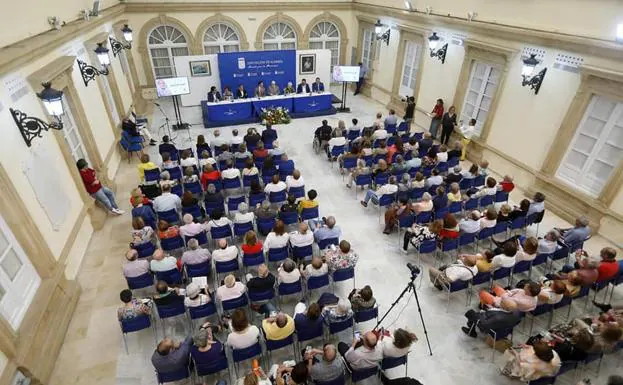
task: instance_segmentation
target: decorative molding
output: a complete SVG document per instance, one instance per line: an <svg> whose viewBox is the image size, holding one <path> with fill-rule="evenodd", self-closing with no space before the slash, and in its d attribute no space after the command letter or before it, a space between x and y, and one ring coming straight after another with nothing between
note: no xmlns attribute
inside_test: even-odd
<svg viewBox="0 0 623 385"><path fill-rule="evenodd" d="M303 41L308 44L310 40L311 31L315 25L319 23L324 21L332 23L337 26L340 36L340 42L339 63L346 63L347 50L348 42L347 30L346 26L340 18L333 14L327 11L315 17L308 23L303 35Z"/></svg>
<svg viewBox="0 0 623 385"><path fill-rule="evenodd" d="M206 13L217 12L248 12L260 6L263 11L282 11L285 9L293 11L323 11L329 9L334 10L352 10L353 6L351 2L317 2L313 1L297 2L287 2L281 1L260 3L249 1L243 2L232 2L228 3L208 2L185 2L181 3L175 2L131 2L126 4L126 12L131 13L164 13L187 12L197 13L198 12Z"/></svg>
<svg viewBox="0 0 623 385"><path fill-rule="evenodd" d="M136 40L144 71L147 85L154 85L155 82L152 64L148 50L148 37L152 30L161 25L169 25L179 29L186 36L188 48L190 55L197 55L202 54L203 50L199 51L196 51L195 37L191 30L181 21L175 18L161 14L149 20L143 25ZM146 11L143 4L139 4L145 13Z"/></svg>
<svg viewBox="0 0 623 385"><path fill-rule="evenodd" d="M229 24L238 32L239 36L240 51L247 51L249 48L249 42L243 26L234 19L221 13L217 13L201 22L195 33L194 40L196 45L195 52L200 52L204 55L204 49L203 38L206 31L209 26L219 23Z"/></svg>
<svg viewBox="0 0 623 385"><path fill-rule="evenodd" d="M283 22L288 24L294 29L296 36L296 49L307 49L307 41L303 41L303 36L304 32L298 22L292 17L287 15L280 11L278 11L273 15L266 18L260 25L257 30L255 39L254 46L256 50L263 50L263 36L266 30L271 24L279 22Z"/></svg>

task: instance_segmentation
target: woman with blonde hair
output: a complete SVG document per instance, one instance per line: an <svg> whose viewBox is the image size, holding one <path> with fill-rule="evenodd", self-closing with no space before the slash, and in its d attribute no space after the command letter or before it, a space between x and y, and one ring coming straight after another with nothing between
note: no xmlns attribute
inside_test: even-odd
<svg viewBox="0 0 623 385"><path fill-rule="evenodd" d="M413 210L417 216L420 212L425 212L430 211L432 210L434 206L432 200L432 196L427 192L425 192L422 196L421 200L418 202L413 204Z"/></svg>
<svg viewBox="0 0 623 385"><path fill-rule="evenodd" d="M450 185L450 190L447 195L449 203L450 202L458 202L462 201L462 198L459 184L455 182Z"/></svg>

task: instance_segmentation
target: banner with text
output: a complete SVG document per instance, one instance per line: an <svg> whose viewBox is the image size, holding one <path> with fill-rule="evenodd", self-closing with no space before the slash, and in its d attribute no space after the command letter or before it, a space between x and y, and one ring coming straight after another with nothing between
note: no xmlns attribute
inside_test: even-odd
<svg viewBox="0 0 623 385"><path fill-rule="evenodd" d="M296 50L277 50L275 51L256 51L240 52L218 53L218 64L220 75L221 87L229 86L233 93L240 84L243 84L248 93L249 97L252 97L259 81L263 81L267 90L271 82L276 81L281 93L288 82L292 82L296 89Z"/></svg>

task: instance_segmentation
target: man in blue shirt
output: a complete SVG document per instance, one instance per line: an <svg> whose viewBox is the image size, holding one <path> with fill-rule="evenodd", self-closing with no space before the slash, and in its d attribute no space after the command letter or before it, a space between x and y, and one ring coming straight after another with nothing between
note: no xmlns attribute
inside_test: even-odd
<svg viewBox="0 0 623 385"><path fill-rule="evenodd" d="M302 79L301 83L297 86L297 94L304 93L311 93L309 85L306 83L306 79Z"/></svg>
<svg viewBox="0 0 623 385"><path fill-rule="evenodd" d="M318 243L324 240L329 239L335 238L339 239L341 235L341 230L336 224L335 217L329 215L324 221L324 225L320 222L310 223L310 228L313 229L315 242Z"/></svg>
<svg viewBox="0 0 623 385"><path fill-rule="evenodd" d="M315 81L312 85L312 91L318 93L324 92L325 88L324 89L324 84L321 82L319 77L317 77Z"/></svg>
<svg viewBox="0 0 623 385"><path fill-rule="evenodd" d="M170 139L168 135L166 135L162 137L162 142L159 146L159 153L162 154L166 152L170 154L172 160L173 159L177 159L177 151L176 146L170 143Z"/></svg>
<svg viewBox="0 0 623 385"><path fill-rule="evenodd" d="M192 345L192 337L187 337L182 343L178 342L174 342L171 338L165 338L159 343L151 358L153 365L157 372L162 373L171 373L182 369L188 367L189 359L189 355Z"/></svg>
<svg viewBox="0 0 623 385"><path fill-rule="evenodd" d="M589 221L585 216L580 216L582 217L577 218L575 223L575 227L565 230L561 229L560 231L563 235L563 239L565 243L570 246L574 245L578 245L583 242L587 239L591 232L590 228L588 227Z"/></svg>
<svg viewBox="0 0 623 385"><path fill-rule="evenodd" d="M354 95L356 95L360 93L362 87L363 87L365 80L365 76L367 75L368 69L364 66L362 62L359 62L358 64L360 68L359 80L357 83L356 89Z"/></svg>
<svg viewBox="0 0 623 385"><path fill-rule="evenodd" d="M261 139L265 146L270 143L274 142L277 138L277 134L276 130L273 129L271 124L270 123L266 123L265 129L263 130L261 135Z"/></svg>

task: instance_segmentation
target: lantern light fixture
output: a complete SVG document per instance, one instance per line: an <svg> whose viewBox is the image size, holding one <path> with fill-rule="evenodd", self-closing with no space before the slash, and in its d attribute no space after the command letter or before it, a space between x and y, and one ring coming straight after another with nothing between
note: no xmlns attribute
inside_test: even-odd
<svg viewBox="0 0 623 385"><path fill-rule="evenodd" d="M535 91L535 96L539 91L547 71L547 68L543 68L539 73L533 76L534 71L540 62L536 58L536 54L530 54L530 57L523 59L523 63L521 72L522 80L522 86L528 86Z"/></svg>
<svg viewBox="0 0 623 385"><path fill-rule="evenodd" d="M27 146L30 147L34 138L38 137L42 137L42 131L51 129L60 130L63 128L62 116L64 112L62 99L63 97L63 92L52 88L50 83L42 83L44 89L36 95L41 99L49 115L52 115L55 120L50 123L46 122L36 117L32 117L21 111L11 108L9 110Z"/></svg>
<svg viewBox="0 0 623 385"><path fill-rule="evenodd" d="M123 32L123 37L127 44L124 44L120 41L109 35L109 40L113 55L115 57L124 49L131 49L132 47L131 43L133 38L132 35L132 31L126 23L125 25L121 30L122 34Z"/></svg>
<svg viewBox="0 0 623 385"><path fill-rule="evenodd" d="M78 59L77 61L85 86L89 86L87 84L97 76L102 75L108 75L109 73L108 67L110 63L110 58L108 55L109 50L107 48L103 47L103 43L98 43L95 52L100 63L102 67L101 70Z"/></svg>
<svg viewBox="0 0 623 385"><path fill-rule="evenodd" d="M125 24L123 28L121 30L123 34L124 39L131 45L133 39L132 30L128 25L129 24Z"/></svg>
<svg viewBox="0 0 623 385"><path fill-rule="evenodd" d="M438 58L444 65L448 46L446 42L442 47L438 48L441 41L440 37L438 36L436 32L433 32L431 36L428 39L429 43L430 55L431 58Z"/></svg>
<svg viewBox="0 0 623 385"><path fill-rule="evenodd" d="M384 27L386 27L385 25L380 22L380 20L377 20L376 24L375 22L375 29L376 39L379 40L386 42L388 46L390 42L390 33L391 29L387 27L387 30L383 32Z"/></svg>

